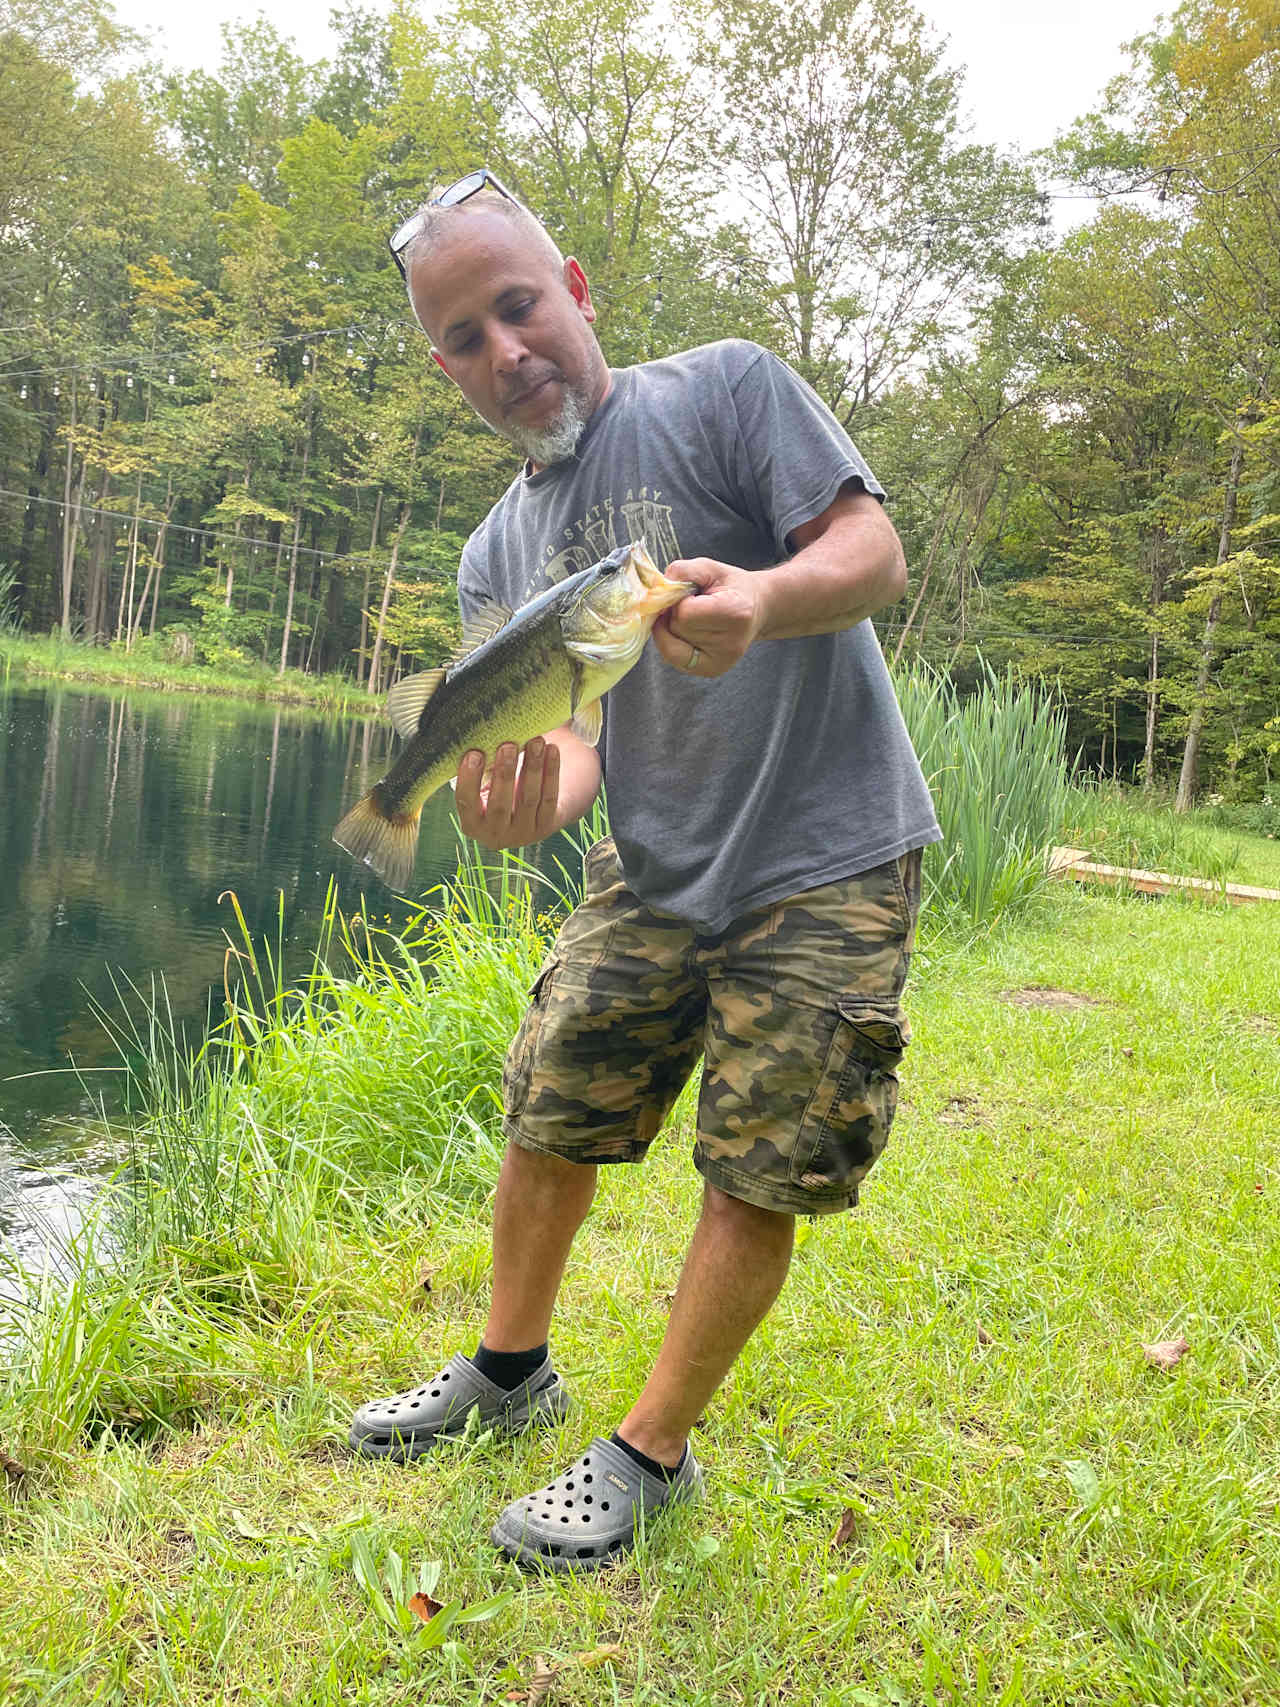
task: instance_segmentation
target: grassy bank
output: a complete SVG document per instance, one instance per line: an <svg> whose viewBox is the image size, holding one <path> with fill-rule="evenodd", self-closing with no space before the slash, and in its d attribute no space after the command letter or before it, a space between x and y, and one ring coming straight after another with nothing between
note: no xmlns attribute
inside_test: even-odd
<svg viewBox="0 0 1280 1707"><path fill-rule="evenodd" d="M194 663L180 663L165 656L161 649L144 644L129 655L113 647L94 647L57 639L0 633L0 677L126 686L172 692L188 692L309 706L317 709L367 715L381 710L379 701L342 676L312 676L290 668L282 677L269 668L222 669Z"/></svg>
<svg viewBox="0 0 1280 1707"><path fill-rule="evenodd" d="M709 1471L708 1498L597 1580L530 1582L499 1564L486 1539L493 1513L616 1422L654 1356L698 1201L688 1091L645 1170L609 1170L572 1258L552 1344L578 1405L562 1432L509 1445L476 1434L409 1468L353 1462L344 1449L346 1418L356 1401L418 1378L478 1337L485 1307L497 1065L542 949L538 910L502 892L421 924L410 943L354 941L361 964L339 990L321 973L294 998L266 993L224 1040L216 1087L194 1098L170 1051L139 1141L120 1278L87 1270L75 1289L34 1297L0 1392L0 1440L13 1462L0 1523L0 1699L17 1703L472 1703L524 1698L576 1703L1104 1704L1266 1702L1280 1697L1280 1256L1274 1236L1280 1114L1280 909L1132 898L1054 886L996 933L927 932L916 964L900 1123L856 1213L802 1227L785 1295L706 1414L695 1444ZM423 1573L446 1610L427 1626L406 1608ZM1142 1346L1184 1336L1191 1348L1170 1370L1149 1363ZM539 1655L558 1672L545 1697L529 1692Z"/></svg>

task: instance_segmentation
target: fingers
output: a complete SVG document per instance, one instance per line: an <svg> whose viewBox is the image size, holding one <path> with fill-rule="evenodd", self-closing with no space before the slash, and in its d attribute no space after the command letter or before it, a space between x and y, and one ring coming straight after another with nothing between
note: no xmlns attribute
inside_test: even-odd
<svg viewBox="0 0 1280 1707"><path fill-rule="evenodd" d="M541 737L534 737L521 753L514 743L502 743L495 754L487 792L481 789L485 754L474 751L466 754L459 769L456 800L460 825L465 834L491 850L524 846L541 839L554 828L559 790L559 749Z"/></svg>

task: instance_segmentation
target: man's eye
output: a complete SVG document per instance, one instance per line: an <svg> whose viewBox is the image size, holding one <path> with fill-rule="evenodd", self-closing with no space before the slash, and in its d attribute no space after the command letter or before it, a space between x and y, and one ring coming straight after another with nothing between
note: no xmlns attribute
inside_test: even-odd
<svg viewBox="0 0 1280 1707"><path fill-rule="evenodd" d="M512 306L508 312L510 319L522 319L527 317L535 305L535 299L526 299Z"/></svg>

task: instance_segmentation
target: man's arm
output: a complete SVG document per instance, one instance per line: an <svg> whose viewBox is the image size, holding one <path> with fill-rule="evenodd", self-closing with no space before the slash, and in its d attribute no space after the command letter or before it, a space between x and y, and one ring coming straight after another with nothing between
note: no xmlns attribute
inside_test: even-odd
<svg viewBox="0 0 1280 1707"><path fill-rule="evenodd" d="M708 679L726 673L758 639L777 639L836 632L852 626L902 597L906 589L906 561L896 532L876 497L845 487L822 514L791 531L797 555L772 569L750 571L702 557L668 564L666 573L696 582L700 589L659 618L654 630L655 645L670 664L686 672L695 647L697 659L693 673Z"/></svg>
<svg viewBox="0 0 1280 1707"><path fill-rule="evenodd" d="M486 755L476 750L466 754L460 767L456 785L456 804L462 832L491 851L531 845L576 821L589 810L601 786L602 768L597 749L582 740L566 725L528 743L520 756L514 743L502 743L496 752L489 784L481 788Z"/></svg>

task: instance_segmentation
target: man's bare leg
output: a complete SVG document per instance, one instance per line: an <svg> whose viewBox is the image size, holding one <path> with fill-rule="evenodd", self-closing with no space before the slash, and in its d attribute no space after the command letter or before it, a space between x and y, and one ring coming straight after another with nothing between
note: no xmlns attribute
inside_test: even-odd
<svg viewBox="0 0 1280 1707"><path fill-rule="evenodd" d="M617 1430L622 1439L646 1456L670 1467L679 1463L690 1430L779 1293L789 1266L794 1236L794 1216L757 1208L706 1184L701 1215L683 1267L660 1354L642 1393Z"/></svg>
<svg viewBox="0 0 1280 1707"><path fill-rule="evenodd" d="M490 1352L523 1351L546 1342L563 1271L572 1242L594 1198L597 1170L594 1164L578 1164L508 1143L499 1177L493 1219L493 1278L491 1306L482 1342Z"/></svg>

